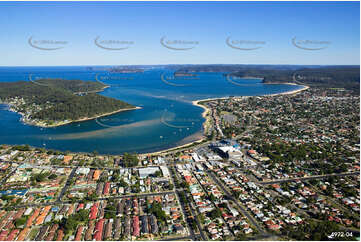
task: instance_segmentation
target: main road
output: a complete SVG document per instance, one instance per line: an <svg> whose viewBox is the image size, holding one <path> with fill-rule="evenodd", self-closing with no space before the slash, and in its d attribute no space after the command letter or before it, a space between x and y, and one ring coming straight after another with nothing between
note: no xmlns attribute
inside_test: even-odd
<svg viewBox="0 0 361 242"><path fill-rule="evenodd" d="M347 172L345 173L335 173L331 174L319 175L305 177L293 178L281 179L273 180L269 181L259 182L259 184L264 185L268 185L278 183L288 182L295 181L301 180L299 181L305 180L322 179L333 176L345 176L360 175L360 172Z"/></svg>
<svg viewBox="0 0 361 242"><path fill-rule="evenodd" d="M257 229L261 234L267 236L267 234L266 232L244 208L243 206L239 204L239 203L228 190L222 183L212 172L206 171L206 172L213 180L213 181L217 183L217 184L226 194L237 206L248 219Z"/></svg>
<svg viewBox="0 0 361 242"><path fill-rule="evenodd" d="M193 217L197 225L199 233L203 241L207 241L206 235L203 232L203 230L197 216L195 214L195 210L194 212L192 206L189 205L189 210ZM185 214L185 209L183 204L179 197L178 193L181 191L184 191L184 189L177 189L176 187L176 192L178 199L178 200L181 204L182 210L183 210L183 214ZM174 185L175 185L174 176L178 176L177 177L178 182L180 178L179 177L177 173L173 172L173 170L171 169L169 169L169 165L168 164L168 168L171 172L171 178ZM190 233L194 233L192 235L195 239L195 235L193 229L192 230L191 225L188 224L188 220L187 222L188 226L191 230L192 232Z"/></svg>

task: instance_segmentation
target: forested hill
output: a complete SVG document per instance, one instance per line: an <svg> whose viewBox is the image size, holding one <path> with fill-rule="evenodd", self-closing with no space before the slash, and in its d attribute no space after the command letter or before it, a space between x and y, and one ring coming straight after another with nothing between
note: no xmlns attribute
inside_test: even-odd
<svg viewBox="0 0 361 242"><path fill-rule="evenodd" d="M233 76L242 77L247 76L258 77L263 78L263 83L271 83L294 82L300 84L305 84L311 86L319 87L338 88L343 88L347 89L352 90L356 93L359 93L360 87L360 70L359 66L324 66L326 67L306 68L302 68L295 70L287 70L283 69L279 70L269 69L254 69L238 71L232 73Z"/></svg>
<svg viewBox="0 0 361 242"><path fill-rule="evenodd" d="M88 81L76 80L55 79L40 79L35 81L36 84L43 85L55 88L60 88L65 89L71 91L75 93L80 92L91 92L100 91L107 87L107 86L99 82Z"/></svg>
<svg viewBox="0 0 361 242"><path fill-rule="evenodd" d="M134 108L134 106L116 99L103 96L92 92L103 90L106 86L97 82L88 82L77 80L45 79L32 82L26 82L24 81L0 83L0 101L11 104L14 110L26 116L24 120L33 123L39 122L49 125L66 120L76 120L94 117L113 112L122 109ZM83 93L83 95L78 95L74 93Z"/></svg>
<svg viewBox="0 0 361 242"><path fill-rule="evenodd" d="M264 83L289 83L291 82L301 84L305 84L310 86L332 88L343 88L352 90L356 93L359 93L360 87L360 66L356 65L332 66L306 65L241 65L243 64L235 65L226 65L176 65L172 67L177 72L189 73L206 72L225 72L225 75L231 75L237 77L253 77L262 78Z"/></svg>

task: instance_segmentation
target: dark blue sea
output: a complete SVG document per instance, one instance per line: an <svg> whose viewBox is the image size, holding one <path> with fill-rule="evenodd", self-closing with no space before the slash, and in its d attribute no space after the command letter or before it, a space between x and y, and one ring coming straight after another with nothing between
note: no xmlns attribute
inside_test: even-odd
<svg viewBox="0 0 361 242"><path fill-rule="evenodd" d="M235 96L250 96L280 93L300 89L300 86L280 84L263 84L261 80L255 79L227 79L223 73L198 73L194 76L174 77L172 70L165 67L150 66L145 68L144 72L138 73L111 73L103 66L89 68L85 67L0 67L0 82L33 81L43 78L79 79L86 81L100 81L110 86L99 94L106 96L116 98L142 108L141 109L123 112L89 121L80 122L52 128L43 128L27 125L20 121L20 115L9 111L7 106L0 104L0 144L28 144L32 146L66 151L83 152L91 152L95 150L101 154L120 154L124 152L131 152L144 153L162 150L186 143L198 139L202 131L202 124L204 120L202 116L203 109L192 104L192 100L220 97Z"/></svg>

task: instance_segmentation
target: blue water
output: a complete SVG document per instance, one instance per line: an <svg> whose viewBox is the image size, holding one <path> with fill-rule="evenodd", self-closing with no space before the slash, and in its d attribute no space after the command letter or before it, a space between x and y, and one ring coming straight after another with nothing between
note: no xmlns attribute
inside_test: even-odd
<svg viewBox="0 0 361 242"><path fill-rule="evenodd" d="M250 96L280 93L299 89L299 86L279 84L275 85L264 84L259 80L238 79L229 81L225 78L224 73L197 73L197 77L187 77L171 79L172 70L156 67L147 68L143 73L109 73L100 67L90 70L85 67L0 67L0 82L10 82L22 80L27 81L42 78L52 78L79 79L87 81L99 80L111 86L99 94L119 99L140 107L141 109L123 112L94 120L76 123L50 128L43 128L27 125L20 122L20 115L9 111L6 105L0 105L0 143L7 144L29 144L36 147L79 152L91 152L95 150L102 154L120 154L124 152L135 152L142 153L156 151L176 146L196 138L202 130L202 124L204 120L201 115L204 109L191 104L191 100L230 96Z"/></svg>

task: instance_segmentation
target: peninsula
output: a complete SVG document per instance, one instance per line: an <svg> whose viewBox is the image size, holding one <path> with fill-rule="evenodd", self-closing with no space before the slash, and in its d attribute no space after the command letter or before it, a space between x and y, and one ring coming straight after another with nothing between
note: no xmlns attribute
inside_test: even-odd
<svg viewBox="0 0 361 242"><path fill-rule="evenodd" d="M9 109L22 115L22 121L28 124L43 127L53 127L68 124L74 122L89 120L99 117L113 114L122 111L137 109L137 107L116 99L107 97L98 94L96 93L102 91L109 86L99 82L76 80L52 79L40 79L35 81L30 81L8 82L0 83L0 102L9 105Z"/></svg>

